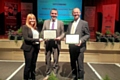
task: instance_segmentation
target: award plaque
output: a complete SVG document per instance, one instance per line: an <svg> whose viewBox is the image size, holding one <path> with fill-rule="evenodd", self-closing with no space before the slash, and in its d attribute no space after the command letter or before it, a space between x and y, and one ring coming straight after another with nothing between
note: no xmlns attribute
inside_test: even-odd
<svg viewBox="0 0 120 80"><path fill-rule="evenodd" d="M79 35L77 34L67 34L66 37L66 42L65 40L66 44L78 44L79 42Z"/></svg>
<svg viewBox="0 0 120 80"><path fill-rule="evenodd" d="M56 30L50 30L52 29L48 30L44 30L43 34L43 38L46 39L55 39L56 37Z"/></svg>

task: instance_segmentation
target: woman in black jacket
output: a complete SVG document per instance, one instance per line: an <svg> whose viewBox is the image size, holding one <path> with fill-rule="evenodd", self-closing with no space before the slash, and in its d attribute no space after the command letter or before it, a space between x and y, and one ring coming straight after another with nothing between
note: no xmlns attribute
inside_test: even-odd
<svg viewBox="0 0 120 80"><path fill-rule="evenodd" d="M23 50L24 54L25 61L24 74L24 80L26 80L30 79L35 80L35 73L36 63L38 55L40 48L40 42L42 41L39 36L39 32L38 32L36 24L37 24L36 18L34 14L28 14L26 20L26 24L22 26L22 33L24 40L23 45L22 43L21 49Z"/></svg>

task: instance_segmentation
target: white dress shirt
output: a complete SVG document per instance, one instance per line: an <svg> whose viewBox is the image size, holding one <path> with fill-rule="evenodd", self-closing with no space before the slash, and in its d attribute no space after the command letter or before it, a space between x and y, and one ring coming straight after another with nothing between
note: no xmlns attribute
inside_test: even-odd
<svg viewBox="0 0 120 80"><path fill-rule="evenodd" d="M36 30L32 28L31 28L33 35L33 39L39 39L39 32ZM36 42L36 44L39 44L39 42Z"/></svg>

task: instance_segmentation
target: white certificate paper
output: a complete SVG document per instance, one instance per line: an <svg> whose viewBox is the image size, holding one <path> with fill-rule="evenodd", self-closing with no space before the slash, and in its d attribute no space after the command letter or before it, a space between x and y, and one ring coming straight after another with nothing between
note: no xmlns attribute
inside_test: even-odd
<svg viewBox="0 0 120 80"><path fill-rule="evenodd" d="M66 37L66 44L78 44L79 42L79 35L77 34L67 34Z"/></svg>
<svg viewBox="0 0 120 80"><path fill-rule="evenodd" d="M46 39L55 39L56 37L56 30L44 30L43 34L43 38Z"/></svg>

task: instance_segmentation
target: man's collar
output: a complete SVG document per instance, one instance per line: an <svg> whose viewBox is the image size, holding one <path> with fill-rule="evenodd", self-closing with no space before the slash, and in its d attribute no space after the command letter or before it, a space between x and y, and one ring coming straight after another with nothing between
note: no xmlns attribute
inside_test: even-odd
<svg viewBox="0 0 120 80"><path fill-rule="evenodd" d="M79 17L76 21L74 19L73 23L77 23L75 24L79 23L80 19Z"/></svg>
<svg viewBox="0 0 120 80"><path fill-rule="evenodd" d="M54 22L58 21L57 20L56 18L54 21L52 19L49 21Z"/></svg>
<svg viewBox="0 0 120 80"><path fill-rule="evenodd" d="M76 20L73 21L76 22L80 20L80 18L79 18Z"/></svg>

